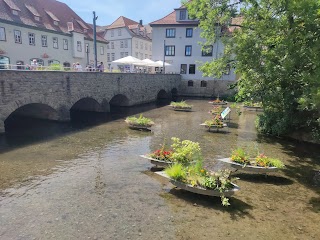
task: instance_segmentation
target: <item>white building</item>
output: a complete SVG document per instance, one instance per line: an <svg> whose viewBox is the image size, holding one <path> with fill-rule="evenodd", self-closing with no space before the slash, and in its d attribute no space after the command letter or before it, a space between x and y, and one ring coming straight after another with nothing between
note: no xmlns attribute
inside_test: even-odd
<svg viewBox="0 0 320 240"><path fill-rule="evenodd" d="M104 38L109 42L107 46L107 63L109 68L124 70L124 66L112 63L112 61L128 56L132 56L142 60L147 58L152 59L152 46L151 33L147 26L143 26L142 21L139 23L122 16L121 16L110 25L106 27Z"/></svg>
<svg viewBox="0 0 320 240"><path fill-rule="evenodd" d="M149 24L152 28L153 60L162 60L172 65L165 67L165 73L178 73L182 75L183 83L182 89L187 95L202 96L219 96L226 94L227 85L235 81L236 77L232 69L220 79L209 77L203 77L201 72L198 70L198 66L203 62L210 61L213 59L218 57L223 51L223 45L219 40L215 44L208 47L207 51L202 51L199 42L204 42L205 40L200 37L200 29L197 27L199 23L198 21L189 19L187 8L182 6L163 18Z"/></svg>
<svg viewBox="0 0 320 240"><path fill-rule="evenodd" d="M78 62L84 67L89 63L94 61L93 40L93 29L87 24L71 9L66 4L53 0L0 0L0 67L6 68L7 64L16 65L30 65L32 60L36 59L39 65L47 66L53 63L59 63L68 68L73 63ZM107 43L104 37L97 35L97 57L98 61L106 62L106 49Z"/></svg>

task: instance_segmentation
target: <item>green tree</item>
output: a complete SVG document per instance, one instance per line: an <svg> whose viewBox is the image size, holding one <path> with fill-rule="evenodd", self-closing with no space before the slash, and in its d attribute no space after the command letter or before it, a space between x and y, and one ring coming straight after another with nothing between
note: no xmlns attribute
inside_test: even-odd
<svg viewBox="0 0 320 240"><path fill-rule="evenodd" d="M203 45L211 45L219 39L224 43L224 53L212 61L204 63L200 68L204 75L220 77L228 64L235 69L240 78L237 83L237 100L261 101L265 112L258 118L258 129L265 133L276 135L282 135L301 128L312 131L320 138L320 52L320 0L246 0L239 1L221 0L193 0L183 3L187 6L190 17L200 19L199 26L202 30L202 37L208 41Z"/></svg>

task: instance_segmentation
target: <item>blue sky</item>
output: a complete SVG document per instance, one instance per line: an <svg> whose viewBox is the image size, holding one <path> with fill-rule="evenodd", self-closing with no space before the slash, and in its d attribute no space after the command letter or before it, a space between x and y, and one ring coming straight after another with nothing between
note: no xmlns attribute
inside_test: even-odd
<svg viewBox="0 0 320 240"><path fill-rule="evenodd" d="M81 18L87 22L92 23L93 16L92 12L95 11L98 17L97 21L97 25L109 25L120 16L124 16L135 21L139 22L140 19L142 19L144 24L146 24L159 19L165 16L170 13L176 8L180 7L181 3L181 0L91 0L87 1L73 0L57 0L65 3L78 14Z"/></svg>

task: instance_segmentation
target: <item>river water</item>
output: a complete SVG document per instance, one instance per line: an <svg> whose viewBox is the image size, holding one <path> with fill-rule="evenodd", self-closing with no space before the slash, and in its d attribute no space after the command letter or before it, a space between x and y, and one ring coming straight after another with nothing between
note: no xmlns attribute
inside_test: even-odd
<svg viewBox="0 0 320 240"><path fill-rule="evenodd" d="M256 113L244 112L239 116L232 109L228 132L224 133L207 132L200 124L211 117L208 113L211 107L207 100L188 100L193 106L193 112L174 112L168 106L152 104L132 108L129 113L114 113L107 116L99 116L102 122L98 125L82 128L70 124L40 123L16 134L0 137L0 239L6 240L13 239L25 240L36 239L201 239L320 239L320 190L313 182L314 171L320 169L320 151L319 146L260 136L256 133L254 125ZM233 175L239 178L237 182L241 189L230 199L231 207L221 207L220 198L206 197L179 190L166 180L157 175L149 161L138 156L156 150L165 141L169 143L172 136L199 142L203 151L206 165L210 168L220 168L224 166L214 160L220 157L228 157L231 150L238 146L252 149L257 148L269 155L283 160L287 169L265 176L238 172ZM156 123L151 132L142 132L129 129L124 122L125 116L133 111L153 119Z"/></svg>

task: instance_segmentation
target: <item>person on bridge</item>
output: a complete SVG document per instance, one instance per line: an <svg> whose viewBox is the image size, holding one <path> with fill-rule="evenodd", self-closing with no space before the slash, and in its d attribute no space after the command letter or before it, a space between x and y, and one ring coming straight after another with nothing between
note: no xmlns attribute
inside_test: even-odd
<svg viewBox="0 0 320 240"><path fill-rule="evenodd" d="M76 71L82 71L82 67L79 62L77 62L75 67Z"/></svg>
<svg viewBox="0 0 320 240"><path fill-rule="evenodd" d="M104 72L104 65L102 61L98 67L99 72Z"/></svg>

